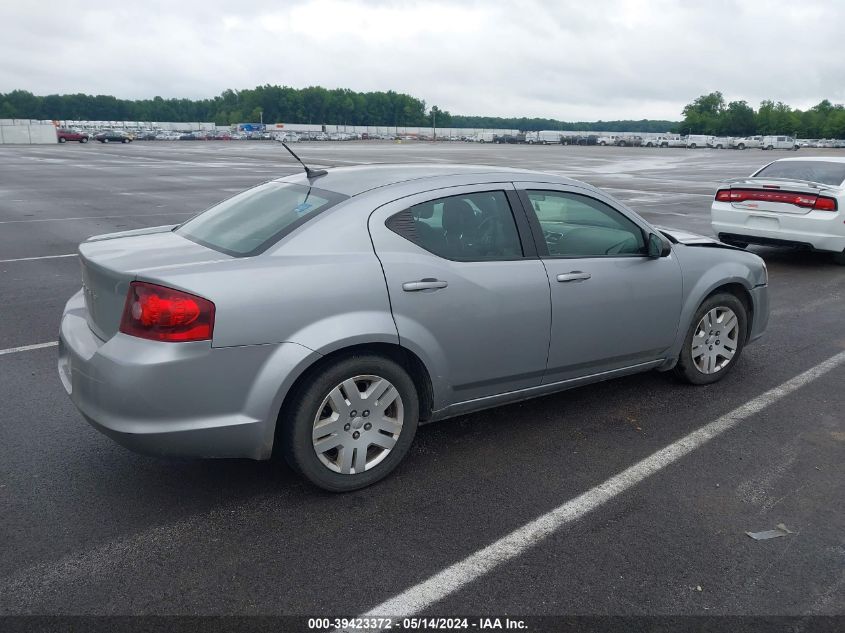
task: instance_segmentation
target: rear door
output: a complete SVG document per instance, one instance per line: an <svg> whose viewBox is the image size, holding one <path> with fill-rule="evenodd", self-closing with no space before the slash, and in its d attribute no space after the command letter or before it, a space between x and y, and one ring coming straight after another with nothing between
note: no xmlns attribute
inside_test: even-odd
<svg viewBox="0 0 845 633"><path fill-rule="evenodd" d="M382 264L401 344L416 353L427 364L435 389L435 408L478 398L539 385L546 365L550 327L549 283L542 262L538 259L526 218L510 182L493 184L447 188L407 197L379 208L370 216L369 227L375 250Z"/></svg>
<svg viewBox="0 0 845 633"><path fill-rule="evenodd" d="M578 188L527 182L516 183L522 201L531 222L540 255L547 271L551 290L552 320L548 366L543 382L551 383L652 362L662 357L675 340L679 324L682 296L682 276L680 267L674 255L653 259L646 255L647 227L615 205L612 200L594 192Z"/></svg>

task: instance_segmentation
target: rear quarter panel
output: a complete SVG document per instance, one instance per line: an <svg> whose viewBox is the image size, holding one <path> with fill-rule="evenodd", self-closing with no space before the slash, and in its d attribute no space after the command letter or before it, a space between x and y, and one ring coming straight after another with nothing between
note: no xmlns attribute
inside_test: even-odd
<svg viewBox="0 0 845 633"><path fill-rule="evenodd" d="M380 265L373 250L366 227L366 212L347 201L325 216L316 218L291 234L270 250L256 257L236 258L194 266L139 270L138 279L181 288L210 299L216 307L213 347L221 347L294 342L323 354L362 342L399 342Z"/></svg>

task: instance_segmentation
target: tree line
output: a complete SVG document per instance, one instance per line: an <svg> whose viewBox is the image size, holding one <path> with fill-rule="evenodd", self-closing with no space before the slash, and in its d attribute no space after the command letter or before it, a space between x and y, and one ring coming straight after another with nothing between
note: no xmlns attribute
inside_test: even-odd
<svg viewBox="0 0 845 633"><path fill-rule="evenodd" d="M845 138L845 107L825 100L805 111L794 109L781 102L763 101L756 111L745 100L726 103L720 91L698 97L683 109L681 122L651 119L584 122L569 122L551 118L499 117L454 115L413 96L392 91L358 92L347 89L331 89L315 86L300 89L269 84L239 91L229 89L214 98L198 99L155 98L131 100L107 95L74 94L37 96L23 89L0 94L0 118L63 120L169 121L176 122L211 121L219 125L264 121L274 122L369 126L424 127L434 125L440 127L535 130L557 130L659 133L668 132L738 136L761 134L787 134L805 138Z"/></svg>
<svg viewBox="0 0 845 633"><path fill-rule="evenodd" d="M763 100L756 111L745 101L733 101L726 103L721 92L717 91L699 97L685 107L682 112L684 118L674 130L682 134L704 134L721 136L790 135L800 138L845 138L845 106L838 104L834 105L827 99L806 110L794 109L779 101Z"/></svg>
<svg viewBox="0 0 845 633"><path fill-rule="evenodd" d="M628 121L569 122L548 118L464 116L452 114L435 106L428 107L423 100L393 91L381 92L357 92L347 89L328 89L317 86L298 89L285 86L266 85L239 91L229 89L216 97L196 100L155 97L151 99L121 99L108 95L73 94L38 96L22 89L0 95L0 118L44 119L48 120L145 121L171 121L176 122L209 121L222 125L259 121L312 124L413 127L466 127L531 131L548 129L557 130L666 132L677 122L648 120Z"/></svg>

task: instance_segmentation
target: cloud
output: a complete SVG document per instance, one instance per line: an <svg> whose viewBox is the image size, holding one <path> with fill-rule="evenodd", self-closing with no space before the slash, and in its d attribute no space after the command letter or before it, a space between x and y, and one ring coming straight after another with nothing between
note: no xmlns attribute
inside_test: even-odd
<svg viewBox="0 0 845 633"><path fill-rule="evenodd" d="M5 35L0 42L0 93L21 87L38 94L83 92L124 97L210 97L228 88L244 88L266 83L406 92L458 114L547 116L568 120L679 118L682 106L702 93L721 89L728 99L744 99L755 106L763 99L781 100L795 107L809 107L824 98L845 102L845 41L838 32L845 21L845 2L812 0L712 0L705 3L665 0L614 0L541 2L537 0L379 1L320 0L285 2L259 0L241 5L216 0L152 1L121 4L99 0L45 1L32 5L11 3L0 10Z"/></svg>

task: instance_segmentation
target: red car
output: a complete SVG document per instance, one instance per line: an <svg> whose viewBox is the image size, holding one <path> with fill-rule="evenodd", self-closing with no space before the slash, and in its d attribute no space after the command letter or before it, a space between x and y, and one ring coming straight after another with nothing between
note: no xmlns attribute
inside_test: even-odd
<svg viewBox="0 0 845 633"><path fill-rule="evenodd" d="M90 134L83 132L79 132L61 128L57 130L58 143L64 143L70 141L76 141L82 143L87 143L90 138Z"/></svg>

